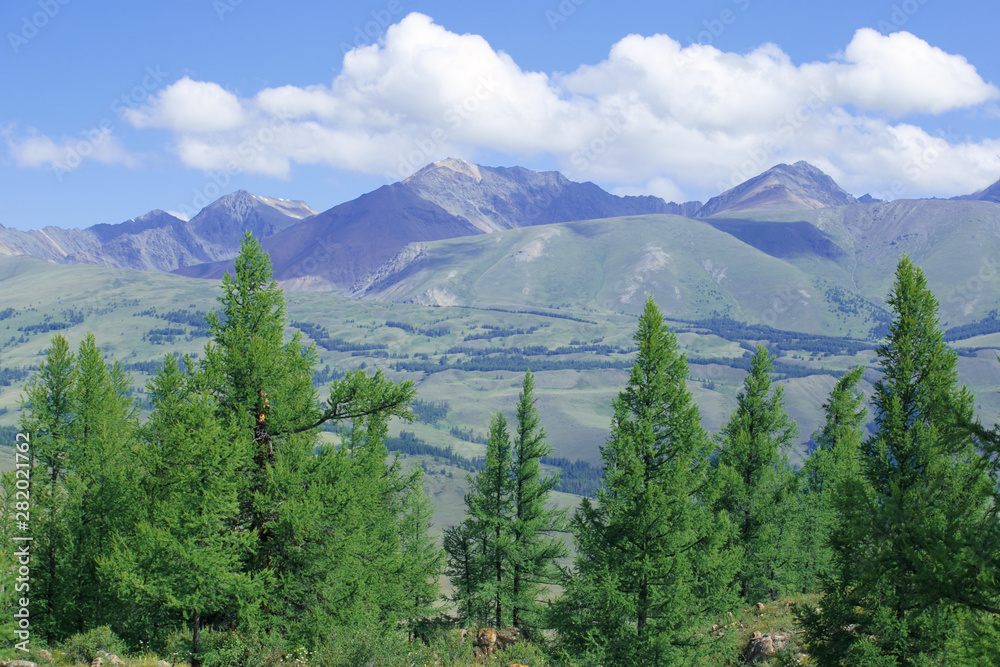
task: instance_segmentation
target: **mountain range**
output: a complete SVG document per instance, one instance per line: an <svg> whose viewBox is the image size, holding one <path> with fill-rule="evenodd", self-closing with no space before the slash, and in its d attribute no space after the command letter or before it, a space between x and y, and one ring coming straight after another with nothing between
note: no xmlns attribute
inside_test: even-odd
<svg viewBox="0 0 1000 667"><path fill-rule="evenodd" d="M616 196L591 183L574 183L559 173L479 166L453 158L430 164L406 179L318 213L303 202L271 198L238 191L211 203L188 222L158 210L122 223L79 229L46 228L28 232L0 227L0 254L29 255L54 262L173 272L191 277L218 278L231 269L245 230L253 232L270 254L277 278L287 290L334 292L357 297L438 305L504 304L555 307L561 305L630 311L642 305L635 295L651 291L673 316L695 318L718 314L762 323L779 316L806 331L864 334L879 324L881 301L898 255L907 251L928 273L952 286L975 278L985 265L968 261L969 256L990 257L1000 252L1000 182L961 198L883 201L849 195L828 175L809 163L779 164L708 201L677 204L652 196ZM954 322L965 323L987 313L997 290L991 283L960 294L948 316Z"/></svg>

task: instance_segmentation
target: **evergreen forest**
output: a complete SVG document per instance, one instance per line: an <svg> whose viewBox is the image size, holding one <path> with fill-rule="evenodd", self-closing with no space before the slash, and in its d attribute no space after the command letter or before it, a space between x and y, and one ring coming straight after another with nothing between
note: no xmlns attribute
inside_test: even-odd
<svg viewBox="0 0 1000 667"><path fill-rule="evenodd" d="M437 538L430 533L433 510L420 465L405 466L388 432L391 420L434 419L445 407L419 400L413 384L363 369L331 374L299 332L289 337L285 302L266 253L248 233L216 308L204 317L209 341L198 356L164 355L138 404L124 363L107 357L92 333L74 349L58 330L24 388L13 470L2 477L3 515L0 525L0 631L9 642L5 657L47 664L81 663L255 667L273 665L610 667L810 664L861 667L1000 664L1000 428L975 420L973 394L958 383L957 358L938 322L938 304L919 267L903 256L886 302L893 317L877 350L879 376L870 397L861 392L862 366L837 377L811 451L799 468L788 461L799 428L786 412L784 389L774 380L774 354L762 345L755 348L733 413L715 434L706 430L691 392L689 364L651 296L636 326L634 363L613 404L610 430L600 452L600 477L573 511L557 510L550 497L560 482L544 427L534 376L549 361L528 357L516 406L498 405L484 431L486 456L469 467L464 519ZM315 373L331 376L328 396L318 394Z"/></svg>

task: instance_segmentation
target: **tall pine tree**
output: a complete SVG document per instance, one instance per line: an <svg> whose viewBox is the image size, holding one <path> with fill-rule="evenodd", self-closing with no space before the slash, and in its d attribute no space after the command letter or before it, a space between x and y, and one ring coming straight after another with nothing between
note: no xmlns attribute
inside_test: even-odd
<svg viewBox="0 0 1000 667"><path fill-rule="evenodd" d="M566 548L556 535L566 529L563 513L548 506L550 493L558 482L558 475L542 477L540 469L540 459L553 451L540 424L534 396L534 379L529 370L524 377L517 407L517 429L512 446L512 487L511 502L513 514L510 550L511 571L512 625L520 630L526 638L539 626L540 596L547 590L545 585L557 579L556 559L566 556Z"/></svg>
<svg viewBox="0 0 1000 667"><path fill-rule="evenodd" d="M555 615L562 641L572 652L617 665L660 664L696 664L711 648L703 634L709 618L729 608L734 599L731 583L734 563L722 549L728 531L727 516L713 512L709 481L710 442L700 424L700 414L686 385L688 366L654 301L648 298L634 339L639 351L626 388L615 398L611 434L601 451L604 468L596 505L585 499L573 522L578 553L574 573L566 582L566 593L556 604Z"/></svg>
<svg viewBox="0 0 1000 667"><path fill-rule="evenodd" d="M737 408L718 435L719 449L715 463L721 490L719 505L729 516L734 529L732 550L741 554L737 577L741 597L748 603L773 598L797 579L794 567L793 504L789 500L794 489L794 476L786 456L796 432L796 426L785 413L783 388L779 385L774 387L768 374L772 367L772 358L764 347L759 345L751 363L751 369L737 398Z"/></svg>
<svg viewBox="0 0 1000 667"><path fill-rule="evenodd" d="M237 623L248 601L260 597L263 587L241 568L242 555L253 546L253 535L233 530L232 519L237 513L238 470L248 454L248 440L218 418L215 402L207 393L195 390L172 356L167 356L160 371L147 387L154 411L142 430L145 445L141 452L141 501L146 513L131 532L117 534L114 551L102 560L102 569L116 584L121 597L174 613L188 624L192 633L191 666L201 665L200 631L204 625L230 629ZM157 620L163 625L171 619L161 612Z"/></svg>
<svg viewBox="0 0 1000 667"><path fill-rule="evenodd" d="M823 585L825 595L820 612L806 610L802 615L812 653L823 663L853 665L967 664L961 656L969 647L955 647L950 640L967 624L978 627L967 639L974 643L985 634L996 639L998 607L995 564L999 546L995 499L997 479L969 431L961 426L972 421L973 396L957 383L957 355L945 345L937 317L937 303L920 269L904 256L897 266L895 284L887 300L894 314L888 336L878 348L882 377L875 385L873 404L877 432L862 445L861 474L855 482L844 484L837 500L839 519L832 538L834 569Z"/></svg>
<svg viewBox="0 0 1000 667"><path fill-rule="evenodd" d="M864 396L858 389L865 368L860 366L851 370L837 381L827 402L823 405L825 420L822 429L814 434L815 448L806 459L800 473L798 514L800 518L798 561L796 566L804 593L817 590L820 578L828 572L832 556L829 540L837 518L836 499L839 486L860 475L860 450L867 413Z"/></svg>

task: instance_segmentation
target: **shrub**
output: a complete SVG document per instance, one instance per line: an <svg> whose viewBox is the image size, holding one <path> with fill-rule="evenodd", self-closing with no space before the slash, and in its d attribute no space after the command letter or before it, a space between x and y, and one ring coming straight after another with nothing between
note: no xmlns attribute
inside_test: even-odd
<svg viewBox="0 0 1000 667"><path fill-rule="evenodd" d="M74 660L88 664L99 656L98 652L102 651L121 656L125 651L125 643L107 626L100 626L85 633L73 635L65 641L62 647L67 656Z"/></svg>

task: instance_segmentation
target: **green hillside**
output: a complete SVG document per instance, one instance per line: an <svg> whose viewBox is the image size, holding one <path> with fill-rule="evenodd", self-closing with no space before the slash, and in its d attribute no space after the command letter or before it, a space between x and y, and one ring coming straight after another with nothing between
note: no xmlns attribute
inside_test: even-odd
<svg viewBox="0 0 1000 667"><path fill-rule="evenodd" d="M644 292L649 291L668 309L681 346L692 362L689 382L708 430L713 431L728 418L746 371L744 353L758 341L766 341L779 355L776 378L786 385L789 414L799 423L797 461L821 417L821 409L838 372L874 361L874 343L858 343L837 350L837 340L734 327L722 321L691 323L710 306L737 319L760 322L753 310L766 307L766 291L787 284L813 286L803 270L750 247L704 223L671 216L649 216L615 226L599 221L527 229L434 244L427 252L462 254L473 241L481 248L480 262L465 261L466 279L446 283L449 289L465 288L471 305L447 307L350 299L324 293L287 293L289 319L317 344L321 360L316 380L320 387L351 368L383 368L392 379L413 379L423 402L444 405L443 415L432 423L394 424L393 436L405 429L422 442L471 460L484 454L482 442L492 410L503 410L511 419L521 378L528 367L536 374L540 416L558 457L599 464L599 447L606 441L613 397L626 381L634 355L631 338ZM9 434L17 420L21 386L57 330L76 347L86 331L93 331L107 356L119 358L132 373L138 400L145 401L143 386L165 354L199 354L208 340L203 322L219 291L215 283L166 274L52 264L25 257L0 257L0 284L5 301L0 306L0 424ZM993 423L1000 414L1000 365L995 361L996 336L980 336L971 348L961 340L960 373L975 392L984 423ZM419 455L438 498L438 526L452 522L463 492L465 471L434 455ZM569 281L556 277L570 271L569 251L587 254L596 267L630 267L636 282L623 287L577 261L576 282L589 285L589 300L577 306L569 302ZM797 322L837 325L837 313L805 299L773 322L777 329L798 329ZM709 244L716 244L712 266L726 271L721 281L696 260ZM859 316L847 318L853 331L866 332L873 325ZM413 292L426 291L435 277L428 270L425 283L414 282ZM866 373L863 387L869 394L875 373ZM657 271L641 271L661 259L666 263ZM520 290L502 288L516 280ZM532 261L517 261L517 251Z"/></svg>

